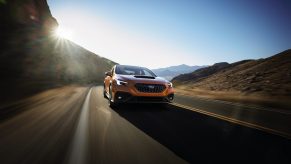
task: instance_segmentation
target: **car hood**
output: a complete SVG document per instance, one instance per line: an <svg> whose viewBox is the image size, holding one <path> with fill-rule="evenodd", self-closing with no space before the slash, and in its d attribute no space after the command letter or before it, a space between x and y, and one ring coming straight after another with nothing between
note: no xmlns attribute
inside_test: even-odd
<svg viewBox="0 0 291 164"><path fill-rule="evenodd" d="M143 78L143 76L127 75L116 75L117 77L117 79L125 81L131 81L137 83L147 83L164 84L168 82L170 82L161 77L155 77L153 78L144 76Z"/></svg>

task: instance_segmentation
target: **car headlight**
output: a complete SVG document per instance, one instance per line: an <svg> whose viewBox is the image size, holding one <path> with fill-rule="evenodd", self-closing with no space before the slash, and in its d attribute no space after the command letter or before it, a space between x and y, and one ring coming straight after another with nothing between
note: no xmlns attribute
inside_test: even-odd
<svg viewBox="0 0 291 164"><path fill-rule="evenodd" d="M116 81L117 85L126 85L127 83L128 82L124 81L117 79Z"/></svg>
<svg viewBox="0 0 291 164"><path fill-rule="evenodd" d="M170 82L167 83L167 84L169 88L172 88L173 86L174 85Z"/></svg>

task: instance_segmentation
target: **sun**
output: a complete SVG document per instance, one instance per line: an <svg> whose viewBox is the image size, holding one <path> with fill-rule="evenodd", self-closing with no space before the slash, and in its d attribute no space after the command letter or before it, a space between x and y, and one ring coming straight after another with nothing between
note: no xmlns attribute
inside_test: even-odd
<svg viewBox="0 0 291 164"><path fill-rule="evenodd" d="M71 29L63 27L64 26L58 26L55 31L55 33L54 31L56 37L58 38L72 40L73 38L73 31Z"/></svg>

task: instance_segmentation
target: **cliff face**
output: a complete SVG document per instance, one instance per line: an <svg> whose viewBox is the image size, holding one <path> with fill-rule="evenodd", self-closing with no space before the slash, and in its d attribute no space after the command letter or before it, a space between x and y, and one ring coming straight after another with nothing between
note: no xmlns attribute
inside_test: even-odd
<svg viewBox="0 0 291 164"><path fill-rule="evenodd" d="M67 40L54 37L53 31L58 27L56 19L52 17L46 0L7 0L0 3L0 78L1 76L0 87L1 91L0 96L1 100L18 97L20 94L26 95L47 88L69 84L75 84L102 83L104 72L110 69L115 63L107 59L101 57Z"/></svg>
<svg viewBox="0 0 291 164"><path fill-rule="evenodd" d="M50 12L49 7L46 0L11 0L7 1L3 1L2 5L0 2L0 11L1 15L0 16L1 26L2 35L4 31L10 31L14 29L26 27L24 26L34 26L34 28L38 28L38 30L40 30L45 33L46 32L47 33L53 29L58 25L56 20L52 16Z"/></svg>

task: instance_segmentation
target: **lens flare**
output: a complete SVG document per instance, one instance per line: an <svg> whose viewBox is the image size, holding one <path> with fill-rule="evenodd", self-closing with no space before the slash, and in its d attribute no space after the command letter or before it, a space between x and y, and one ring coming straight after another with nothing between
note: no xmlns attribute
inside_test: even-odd
<svg viewBox="0 0 291 164"><path fill-rule="evenodd" d="M73 31L70 29L62 26L58 26L56 30L55 31L55 36L58 38L66 39L71 40L73 40Z"/></svg>

